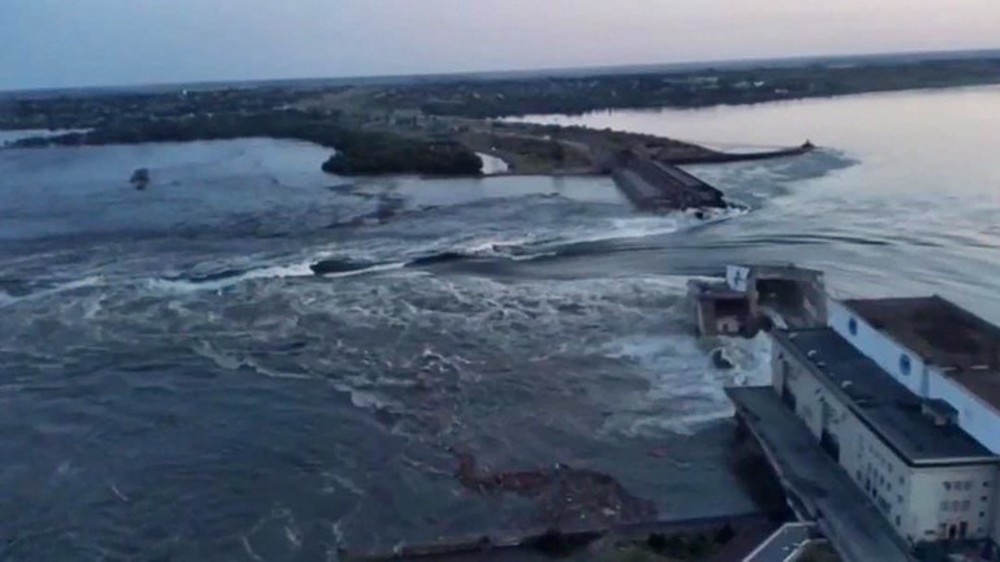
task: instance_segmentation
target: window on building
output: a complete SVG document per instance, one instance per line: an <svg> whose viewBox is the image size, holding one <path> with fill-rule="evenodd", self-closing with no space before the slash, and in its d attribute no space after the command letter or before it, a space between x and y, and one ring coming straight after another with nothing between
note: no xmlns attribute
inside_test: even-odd
<svg viewBox="0 0 1000 562"><path fill-rule="evenodd" d="M952 483L950 481L946 481L943 483L945 489L950 491L952 487Z"/></svg>
<svg viewBox="0 0 1000 562"><path fill-rule="evenodd" d="M904 353L900 358L900 362L899 364L901 373L907 376L911 373L912 365L911 360L909 356Z"/></svg>
<svg viewBox="0 0 1000 562"><path fill-rule="evenodd" d="M956 512L960 510L961 506L961 502L957 500L953 500L951 503L951 510Z"/></svg>
<svg viewBox="0 0 1000 562"><path fill-rule="evenodd" d="M903 499L902 495L898 495L897 497L897 501L900 505L901 504L903 503Z"/></svg>
<svg viewBox="0 0 1000 562"><path fill-rule="evenodd" d="M899 478L899 484L902 485L904 484L904 478L905 477L901 476Z"/></svg>
<svg viewBox="0 0 1000 562"><path fill-rule="evenodd" d="M965 499L962 503L962 510L967 512L970 508L970 501Z"/></svg>
<svg viewBox="0 0 1000 562"><path fill-rule="evenodd" d="M983 486L984 487L989 487L990 485L989 481L984 481Z"/></svg>
<svg viewBox="0 0 1000 562"><path fill-rule="evenodd" d="M942 501L940 505L940 511L945 512L949 511L950 503L947 501Z"/></svg>
<svg viewBox="0 0 1000 562"><path fill-rule="evenodd" d="M986 496L981 496L981 501L985 502L988 501L988 497Z"/></svg>
<svg viewBox="0 0 1000 562"><path fill-rule="evenodd" d="M901 525L901 520L900 516L897 515L895 518L895 523L897 527L900 527Z"/></svg>
<svg viewBox="0 0 1000 562"><path fill-rule="evenodd" d="M966 481L965 484L964 489L967 491L971 490L972 486L972 481Z"/></svg>
<svg viewBox="0 0 1000 562"><path fill-rule="evenodd" d="M858 332L858 323L855 318L851 318L848 323L848 328L849 332L852 336L856 336Z"/></svg>
<svg viewBox="0 0 1000 562"><path fill-rule="evenodd" d="M980 513L979 511L979 517L981 518L985 518L986 514L986 513L981 511Z"/></svg>

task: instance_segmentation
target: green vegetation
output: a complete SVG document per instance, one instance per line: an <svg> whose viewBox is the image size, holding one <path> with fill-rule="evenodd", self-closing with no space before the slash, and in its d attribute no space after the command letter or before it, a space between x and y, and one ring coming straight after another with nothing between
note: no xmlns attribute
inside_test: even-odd
<svg viewBox="0 0 1000 562"><path fill-rule="evenodd" d="M787 63L756 67L743 65L717 69L630 69L618 74L603 72L501 78L424 81L404 80L365 85L321 85L299 82L199 90L177 89L40 93L0 97L0 129L87 129L91 132L22 140L13 144L20 148L269 137L313 142L338 151L322 167L328 172L346 175L377 174L479 175L482 165L474 150L501 156L517 174L607 173L616 162L612 155L638 148L655 160L683 164L781 156L805 152L805 148L757 155L730 155L660 137L613 132L488 121L490 117L539 113L574 113L617 108L698 107L722 104L741 104L856 93L1000 83L1000 56L985 53L980 59L924 60L917 57L844 59L822 63Z"/></svg>
<svg viewBox="0 0 1000 562"><path fill-rule="evenodd" d="M221 140L256 137L302 140L333 148L339 151L322 166L326 172L346 175L386 174L479 175L482 162L472 151L457 143L428 141L423 139L406 137L388 132L373 132L343 127L322 115L295 111L277 111L258 114L199 115L168 119L148 118L119 119L102 125L87 133L73 133L47 138L31 138L12 143L14 148L29 148L59 145L68 146Z"/></svg>
<svg viewBox="0 0 1000 562"><path fill-rule="evenodd" d="M482 118L534 114L575 114L604 109L677 107L686 108L730 104L749 104L780 100L835 96L859 93L1000 83L1000 58L900 61L844 63L751 68L703 69L695 71L654 71L551 78L536 77L505 80L432 83L390 89L382 93L377 102L386 107L407 107L421 110L428 114Z"/></svg>

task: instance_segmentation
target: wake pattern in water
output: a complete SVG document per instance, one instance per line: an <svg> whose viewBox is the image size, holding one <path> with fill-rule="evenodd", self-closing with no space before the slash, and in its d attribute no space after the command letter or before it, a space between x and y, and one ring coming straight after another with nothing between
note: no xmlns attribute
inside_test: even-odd
<svg viewBox="0 0 1000 562"><path fill-rule="evenodd" d="M389 273L406 269L421 270L467 262L525 262L609 251L605 244L670 234L740 216L741 211L729 211L705 219L682 213L665 216L614 217L590 223L565 233L543 228L533 233L466 235L449 240L433 239L425 243L405 244L393 243L374 251L363 237L359 243L334 245L322 244L323 248L312 252L298 252L297 256L234 260L224 257L215 262L206 262L189 272L178 272L136 280L124 275L117 276L114 282L124 284L140 283L152 290L162 292L223 291L243 283L272 279L292 279L318 276L329 279ZM26 299L34 299L99 282L111 284L112 280L93 277L65 283L49 288L23 291L22 295L0 292L0 307Z"/></svg>
<svg viewBox="0 0 1000 562"><path fill-rule="evenodd" d="M392 187L350 186L320 192L351 204L330 213L339 200L252 210L219 219L209 213L186 217L179 233L155 224L116 223L82 235L26 236L0 249L0 348L8 376L0 387L0 400L13 400L30 415L6 418L13 437L0 452L25 451L16 470L0 474L5 489L44 489L46 505L58 505L82 536L58 543L25 542L23 551L43 555L98 547L106 558L126 558L134 551L171 551L171 545L206 544L202 534L218 538L211 548L219 558L290 559L313 548L325 552L342 542L374 545L526 526L520 506L455 493L453 448L471 451L486 467L528 469L564 462L588 471L617 472L603 462L623 467L637 495L657 498L666 472L674 483L688 476L673 469L699 460L676 460L654 469L629 457L649 443L681 439L727 411L715 384L754 378L753 348L730 342L738 368L718 371L692 332L683 277L620 274L613 269L559 281L518 272L558 264L560 259L655 247L666 237L738 217L740 210L703 219L685 212L663 216L636 216L623 204L535 194L440 204ZM21 531L61 524L41 509L8 514L9 527Z"/></svg>

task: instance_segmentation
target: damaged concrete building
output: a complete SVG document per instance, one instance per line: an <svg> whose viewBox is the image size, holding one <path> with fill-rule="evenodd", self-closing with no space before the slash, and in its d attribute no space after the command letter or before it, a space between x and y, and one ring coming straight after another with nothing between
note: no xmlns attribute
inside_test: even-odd
<svg viewBox="0 0 1000 562"><path fill-rule="evenodd" d="M827 321L826 298L823 272L790 264L727 265L725 281L696 279L689 282L689 295L695 303L698 332L703 336L726 335L754 335L763 326L775 322L799 327L825 325Z"/></svg>
<svg viewBox="0 0 1000 562"><path fill-rule="evenodd" d="M915 547L931 544L977 545L994 552L1000 539L1000 425L1000 328L938 296L928 297L827 301L827 325L774 330L773 336L772 383L769 387L728 389L741 422L750 428L784 478L789 493L803 517L817 519L843 548L856 554L847 559L889 559L892 549L850 529L868 514L830 503L830 490L839 489L841 499L854 494L870 503L883 521L866 525L873 530L882 529L900 545L900 559L906 559ZM791 474L802 448L788 447L794 431L801 431L838 469L823 478Z"/></svg>

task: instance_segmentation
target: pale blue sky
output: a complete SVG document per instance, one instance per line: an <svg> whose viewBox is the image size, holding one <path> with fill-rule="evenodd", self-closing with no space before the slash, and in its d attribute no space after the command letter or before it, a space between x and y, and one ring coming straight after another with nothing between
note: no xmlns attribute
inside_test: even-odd
<svg viewBox="0 0 1000 562"><path fill-rule="evenodd" d="M1000 47L1000 0L233 0L0 0L0 89L260 78L318 77L672 62L866 52L924 51Z"/></svg>

